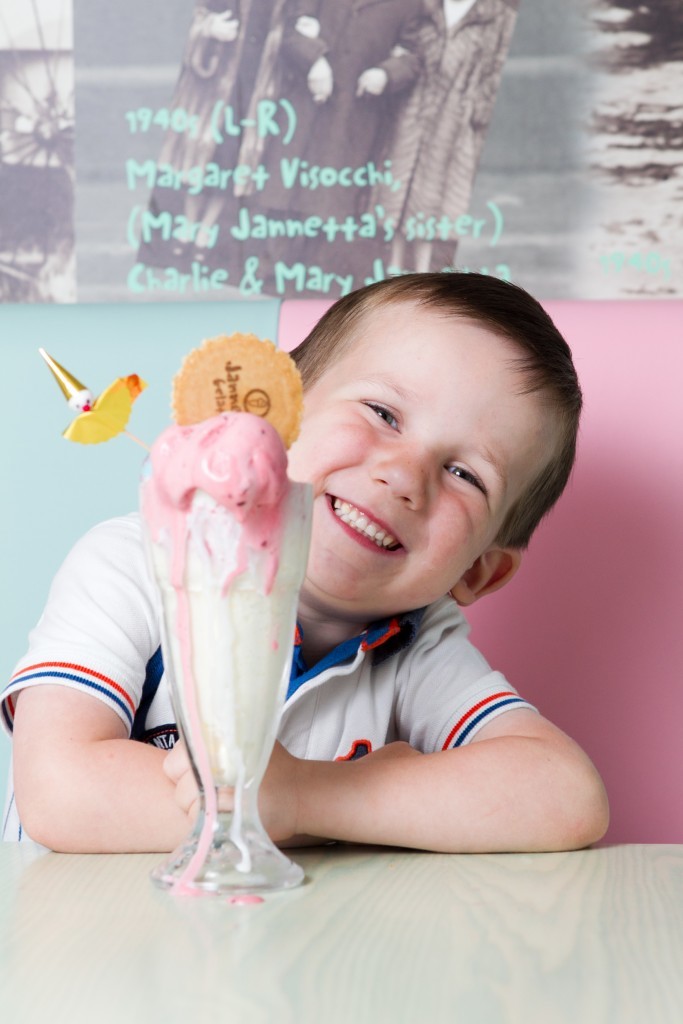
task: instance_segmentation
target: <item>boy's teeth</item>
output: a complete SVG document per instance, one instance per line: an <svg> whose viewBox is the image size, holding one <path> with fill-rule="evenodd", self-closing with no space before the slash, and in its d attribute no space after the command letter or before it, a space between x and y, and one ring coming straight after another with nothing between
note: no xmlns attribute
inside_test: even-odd
<svg viewBox="0 0 683 1024"><path fill-rule="evenodd" d="M333 504L334 511L338 518L372 540L379 547L386 548L399 547L398 543L394 537L348 503L335 497Z"/></svg>

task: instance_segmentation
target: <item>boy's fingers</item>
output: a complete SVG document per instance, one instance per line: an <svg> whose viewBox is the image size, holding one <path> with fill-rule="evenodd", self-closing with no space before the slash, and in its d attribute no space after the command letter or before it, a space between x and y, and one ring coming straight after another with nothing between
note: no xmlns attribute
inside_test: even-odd
<svg viewBox="0 0 683 1024"><path fill-rule="evenodd" d="M175 795L176 802L185 813L193 817L197 814L198 806L199 792L193 775L189 772L183 775L176 786Z"/></svg>
<svg viewBox="0 0 683 1024"><path fill-rule="evenodd" d="M190 771L190 763L186 748L182 741L178 741L175 745L164 758L163 767L164 772L170 780L176 783L182 776Z"/></svg>

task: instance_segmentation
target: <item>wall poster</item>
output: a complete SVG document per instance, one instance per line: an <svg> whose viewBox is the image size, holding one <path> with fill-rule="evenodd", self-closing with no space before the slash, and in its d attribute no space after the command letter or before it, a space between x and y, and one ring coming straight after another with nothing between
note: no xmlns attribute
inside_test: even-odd
<svg viewBox="0 0 683 1024"><path fill-rule="evenodd" d="M5 0L0 8L0 302L71 302L76 300L74 193L74 72L72 1L57 3L53 0Z"/></svg>
<svg viewBox="0 0 683 1024"><path fill-rule="evenodd" d="M545 3L541 0L148 0L143 6L130 0L3 0L0 16L0 302L125 302L279 298L335 298L365 283L410 270L457 268L483 271L522 284L541 299L681 297L683 8L679 0L586 0L582 5Z"/></svg>

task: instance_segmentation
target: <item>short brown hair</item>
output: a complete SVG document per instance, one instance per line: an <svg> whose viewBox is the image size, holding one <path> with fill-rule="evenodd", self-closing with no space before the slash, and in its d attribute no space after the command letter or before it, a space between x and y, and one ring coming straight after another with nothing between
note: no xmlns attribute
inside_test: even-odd
<svg viewBox="0 0 683 1024"><path fill-rule="evenodd" d="M460 272L411 273L384 280L352 292L338 300L322 317L304 341L291 353L300 370L305 388L313 386L358 336L358 329L368 314L381 307L395 303L413 303L443 314L470 320L515 343L522 353L514 364L523 379L521 394L545 392L557 417L560 429L557 450L554 457L542 467L525 491L509 510L496 541L501 547L526 548L537 525L558 500L566 485L574 463L582 395L569 347L540 303L519 286L482 274Z"/></svg>

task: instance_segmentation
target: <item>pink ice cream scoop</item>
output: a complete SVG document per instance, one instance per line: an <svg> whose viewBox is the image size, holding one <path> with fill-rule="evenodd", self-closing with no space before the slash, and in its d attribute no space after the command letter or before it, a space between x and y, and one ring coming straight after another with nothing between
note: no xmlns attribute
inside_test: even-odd
<svg viewBox="0 0 683 1024"><path fill-rule="evenodd" d="M202 491L243 526L235 576L246 566L249 551L261 551L270 556L269 589L278 566L283 503L291 487L287 475L287 456L279 434L269 422L251 413L223 413L191 426L169 426L156 440L151 451L151 474L142 489L142 511L153 539L157 540L163 531L176 540L172 548L180 555L186 546L182 539L190 524L188 518L195 494ZM183 557L175 558L174 584L182 584Z"/></svg>
<svg viewBox="0 0 683 1024"><path fill-rule="evenodd" d="M287 488L287 456L278 433L267 421L249 413L223 413L192 426L170 426L161 434L152 447L151 462L158 502L186 511L197 488L205 491L219 504L227 508L242 522L258 508L277 506L282 499Z"/></svg>

